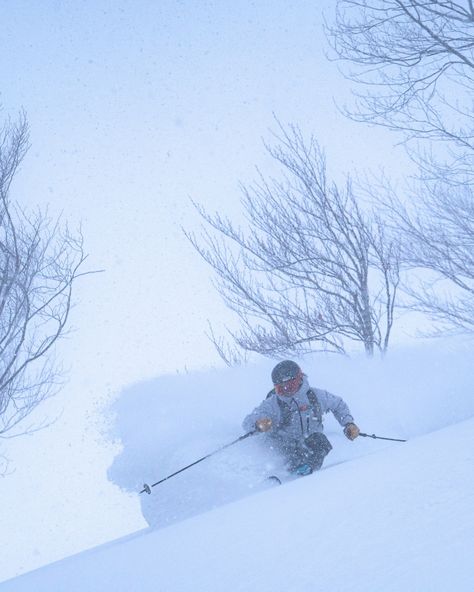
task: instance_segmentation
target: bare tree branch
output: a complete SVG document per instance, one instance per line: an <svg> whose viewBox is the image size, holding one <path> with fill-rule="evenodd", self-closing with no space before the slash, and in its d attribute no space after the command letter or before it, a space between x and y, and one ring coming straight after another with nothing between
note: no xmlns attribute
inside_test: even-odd
<svg viewBox="0 0 474 592"><path fill-rule="evenodd" d="M291 126L287 129L280 125L277 145L266 148L282 169L282 180L266 180L261 174L259 182L250 187L243 187L242 203L249 228L244 231L219 214L210 215L195 202L195 207L207 225L199 238L190 233L185 233L195 248L216 273L216 287L227 305L240 318L241 332L233 334L235 342L243 349L271 356L312 351L346 352L347 342L361 343L369 357L377 350L383 353L387 350L394 319L394 310L399 278L399 248L388 243L381 224L361 209L350 180L341 188L328 180L324 155L314 138L306 144L299 128Z"/></svg>
<svg viewBox="0 0 474 592"><path fill-rule="evenodd" d="M379 210L384 210L385 231L401 237L401 248L400 261L408 275L402 290L410 299L403 305L408 309L423 312L434 321L432 331L424 332L435 336L440 332L474 332L474 189L469 185L450 186L443 183L416 183L402 201L385 178L378 188L375 183L364 185L378 203Z"/></svg>
<svg viewBox="0 0 474 592"><path fill-rule="evenodd" d="M472 104L474 85L474 10L472 1L422 0L339 0L334 24L327 27L333 48L340 60L353 65L344 73L364 90L358 97L355 108L346 112L358 120L387 126L404 134L410 156L418 163L422 182L404 203L393 196L389 199L388 209L396 232L404 236L403 263L418 272L419 281L412 275L412 284L405 289L411 294L413 306L429 315L436 321L435 330L474 331L474 258L474 115Z"/></svg>
<svg viewBox="0 0 474 592"><path fill-rule="evenodd" d="M74 234L58 220L52 220L46 211L28 212L10 201L9 192L12 181L28 148L28 127L26 118L23 113L15 124L8 120L0 132L0 438L14 437L20 433L33 431L41 426L25 426L24 421L40 403L57 391L62 381L62 372L54 357L55 347L59 339L67 334L67 324L72 305L73 286L78 278L93 272L81 271L87 256L84 252L82 232Z"/></svg>
<svg viewBox="0 0 474 592"><path fill-rule="evenodd" d="M471 2L457 2L438 0L339 0L334 23L326 26L332 47L339 59L349 66L343 66L344 74L364 90L355 92L355 107L344 109L347 115L359 121L374 123L403 132L407 142L433 140L438 142L437 157L425 158L419 143L410 153L431 178L438 175L440 166L446 179L474 181L474 116L472 110L472 92L474 77L474 17Z"/></svg>

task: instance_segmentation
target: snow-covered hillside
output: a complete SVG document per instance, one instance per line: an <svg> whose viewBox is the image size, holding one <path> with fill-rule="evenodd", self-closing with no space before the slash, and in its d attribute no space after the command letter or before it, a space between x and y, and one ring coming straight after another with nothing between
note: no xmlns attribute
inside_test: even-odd
<svg viewBox="0 0 474 592"><path fill-rule="evenodd" d="M368 456L335 466L319 473L251 496L163 529L143 532L62 561L0 585L1 592L101 591L184 592L249 592L325 591L338 592L421 592L471 591L474 586L472 563L474 536L474 482L472 469L474 460L474 420L469 420L400 445L393 445Z"/></svg>
<svg viewBox="0 0 474 592"><path fill-rule="evenodd" d="M246 367L161 377L125 390L110 411L110 437L122 443L122 450L109 470L109 478L135 499L151 528L0 584L0 591L146 590L175 592L198 591L289 591L445 591L448 586L457 592L474 590L470 564L474 542L474 410L472 356L469 346L445 341L394 352L384 361L311 356L300 361L313 386L325 388L345 398L363 432L409 439L406 444L361 438L349 443L332 417L325 418L326 433L334 446L322 471L277 487L262 483L266 475L283 471L280 459L269 454L260 435L250 437L152 489L152 495L138 494L144 481L152 483L242 435L241 420L267 393L272 362Z"/></svg>

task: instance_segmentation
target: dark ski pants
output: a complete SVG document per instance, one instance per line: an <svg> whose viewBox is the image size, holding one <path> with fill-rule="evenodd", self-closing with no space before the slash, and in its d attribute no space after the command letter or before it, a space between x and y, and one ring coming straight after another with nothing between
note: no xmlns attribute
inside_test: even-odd
<svg viewBox="0 0 474 592"><path fill-rule="evenodd" d="M294 470L301 465L306 464L310 465L313 471L319 470L323 463L324 459L331 450L332 446L326 436L323 433L317 432L312 434L302 441L295 440L289 441L277 438L277 447L286 459L290 471Z"/></svg>

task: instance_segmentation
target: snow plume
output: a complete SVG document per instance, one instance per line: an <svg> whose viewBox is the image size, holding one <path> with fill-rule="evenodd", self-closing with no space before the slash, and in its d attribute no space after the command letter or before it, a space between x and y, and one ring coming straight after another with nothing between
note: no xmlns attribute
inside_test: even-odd
<svg viewBox="0 0 474 592"><path fill-rule="evenodd" d="M138 384L122 392L111 409L112 425L111 436L122 443L122 450L109 469L109 478L125 491L140 492L144 482L153 483L240 436L242 418L263 399L272 386L269 378L274 362L266 360L256 365L166 376ZM345 399L362 431L383 436L409 439L474 416L472 358L469 343L443 340L421 344L417 347L394 350L384 360L315 355L307 356L299 361L312 386L326 389ZM219 453L153 489L153 495L141 494L142 511L150 526L164 526L250 494L266 475L283 470L281 459L268 451L257 435ZM341 428L331 416L325 416L325 430L334 448L326 461L327 466L371 453L394 444L362 437L352 443L342 437Z"/></svg>

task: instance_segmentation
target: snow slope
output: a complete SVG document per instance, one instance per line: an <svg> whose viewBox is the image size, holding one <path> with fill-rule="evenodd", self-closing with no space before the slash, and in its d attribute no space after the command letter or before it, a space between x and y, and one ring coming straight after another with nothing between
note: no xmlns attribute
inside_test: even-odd
<svg viewBox="0 0 474 592"><path fill-rule="evenodd" d="M233 592L255 590L262 592L296 591L355 592L444 592L448 589L458 592L471 592L474 588L472 562L474 547L474 418L400 444L392 444L369 454L279 487L274 487L162 529L145 531L67 559L1 584L0 592L75 592L112 590L116 592L134 590L160 592Z"/></svg>
<svg viewBox="0 0 474 592"><path fill-rule="evenodd" d="M261 489L263 476L281 471L281 459L271 456L259 435L221 452L153 489L153 495L137 495L144 481L152 483L241 435L241 418L259 403L268 390L272 361L239 368L164 376L126 388L109 411L109 437L123 446L109 470L109 479L123 490L135 507L137 530L147 522L154 527L46 567L0 585L0 591L7 590L109 590L247 590L255 585L264 590L396 590L437 591L449 585L454 592L473 589L467 557L473 555L472 516L473 499L472 440L474 405L471 343L444 340L393 351L385 361L308 355L301 363L313 386L325 388L344 397L364 432L410 439L404 444L361 438L349 443L332 417L326 416L325 431L334 446L322 472L278 487ZM70 507L69 530L81 532L87 507ZM45 539L41 550L47 550L51 542ZM86 523L93 537L93 523ZM51 539L56 535L52 524Z"/></svg>

